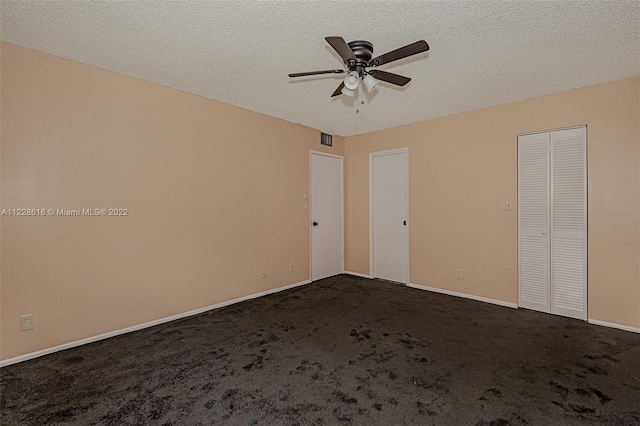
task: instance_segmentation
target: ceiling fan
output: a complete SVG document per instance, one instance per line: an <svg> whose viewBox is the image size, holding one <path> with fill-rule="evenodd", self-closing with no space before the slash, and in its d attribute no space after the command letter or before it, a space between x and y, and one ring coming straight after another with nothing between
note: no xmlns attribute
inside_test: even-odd
<svg viewBox="0 0 640 426"><path fill-rule="evenodd" d="M361 80L369 92L373 91L377 86L380 80L399 86L405 86L412 79L400 75L380 70L366 68L373 68L420 53L428 51L429 47L426 41L421 40L373 58L373 46L371 42L359 40L347 43L342 37L326 37L325 39L342 58L347 69L348 74L338 88L332 93L331 98L342 94L349 96L354 96L354 92L360 85ZM290 78L324 74L341 74L346 72L342 69L328 70L288 74Z"/></svg>

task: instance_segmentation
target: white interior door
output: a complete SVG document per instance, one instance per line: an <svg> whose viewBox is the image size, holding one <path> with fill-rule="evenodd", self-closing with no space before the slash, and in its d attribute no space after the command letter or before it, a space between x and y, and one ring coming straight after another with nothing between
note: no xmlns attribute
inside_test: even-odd
<svg viewBox="0 0 640 426"><path fill-rule="evenodd" d="M408 278L408 149L403 149L370 154L370 225L371 275L376 278L407 284Z"/></svg>
<svg viewBox="0 0 640 426"><path fill-rule="evenodd" d="M586 127L581 127L518 136L518 217L519 305L523 307L580 319L587 319L587 166Z"/></svg>
<svg viewBox="0 0 640 426"><path fill-rule="evenodd" d="M343 273L343 161L341 157L320 153L311 153L311 268L311 279L316 280Z"/></svg>

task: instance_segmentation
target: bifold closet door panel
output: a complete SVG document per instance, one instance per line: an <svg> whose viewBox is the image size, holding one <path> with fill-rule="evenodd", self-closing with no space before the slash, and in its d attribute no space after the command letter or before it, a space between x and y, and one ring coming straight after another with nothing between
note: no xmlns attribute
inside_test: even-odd
<svg viewBox="0 0 640 426"><path fill-rule="evenodd" d="M551 132L551 269L551 313L587 320L587 208L586 127Z"/></svg>
<svg viewBox="0 0 640 426"><path fill-rule="evenodd" d="M550 313L550 287L549 198L549 149L550 137L548 132L535 134L524 135L518 136L518 233L518 304L522 307Z"/></svg>

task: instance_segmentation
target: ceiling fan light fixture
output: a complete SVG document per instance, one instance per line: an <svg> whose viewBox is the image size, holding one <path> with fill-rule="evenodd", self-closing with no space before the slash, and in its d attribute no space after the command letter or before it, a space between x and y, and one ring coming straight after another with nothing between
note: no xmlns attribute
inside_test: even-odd
<svg viewBox="0 0 640 426"><path fill-rule="evenodd" d="M363 78L363 82L368 91L368 92L372 92L378 86L379 82L379 81L369 74L368 74Z"/></svg>
<svg viewBox="0 0 640 426"><path fill-rule="evenodd" d="M359 75L357 71L352 71L345 77L344 82L346 88L352 91L358 88L360 81Z"/></svg>
<svg viewBox="0 0 640 426"><path fill-rule="evenodd" d="M344 87L341 89L341 93L347 96L352 97L356 94L355 93L354 91L347 88L348 87Z"/></svg>

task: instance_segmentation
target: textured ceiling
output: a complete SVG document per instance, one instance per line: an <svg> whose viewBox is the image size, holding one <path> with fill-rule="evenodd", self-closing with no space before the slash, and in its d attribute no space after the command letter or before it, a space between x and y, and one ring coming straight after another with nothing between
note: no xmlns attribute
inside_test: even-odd
<svg viewBox="0 0 640 426"><path fill-rule="evenodd" d="M349 136L417 121L640 75L640 1L536 2L316 1L123 1L0 1L0 28L2 40L196 94L342 136ZM346 41L367 40L373 43L375 56L424 38L432 50L379 68L413 78L403 89L382 82L373 94L364 94L364 103L356 114L356 99L343 96L329 98L342 79L335 75L289 79L287 73L341 68L341 60L325 41L325 36L343 36Z"/></svg>

